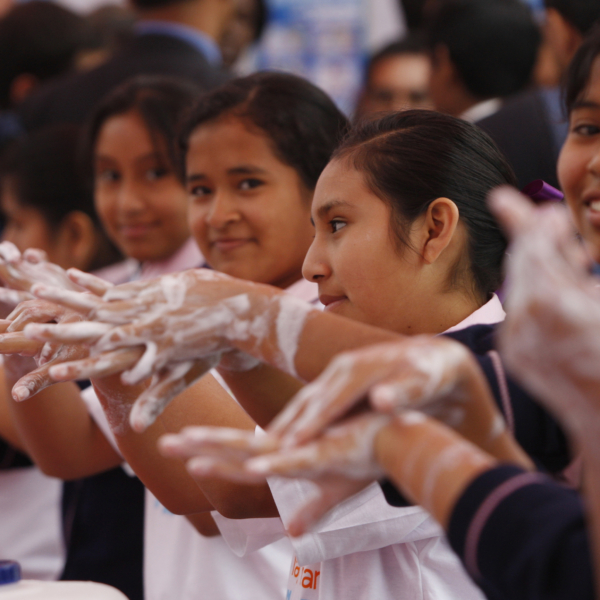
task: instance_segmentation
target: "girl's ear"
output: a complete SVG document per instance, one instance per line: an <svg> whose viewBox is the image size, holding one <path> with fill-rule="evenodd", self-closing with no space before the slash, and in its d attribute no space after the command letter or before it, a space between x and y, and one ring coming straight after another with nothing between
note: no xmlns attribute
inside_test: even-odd
<svg viewBox="0 0 600 600"><path fill-rule="evenodd" d="M57 254L61 259L61 266L72 266L86 271L92 260L96 251L96 228L90 216L81 211L76 210L71 212L65 216L60 225L57 237Z"/></svg>
<svg viewBox="0 0 600 600"><path fill-rule="evenodd" d="M424 218L422 230L422 236L423 242L421 250L421 255L428 264L434 263L442 253L450 244L454 237L455 232L459 222L459 211L455 203L451 200L442 196L433 201L429 206Z"/></svg>

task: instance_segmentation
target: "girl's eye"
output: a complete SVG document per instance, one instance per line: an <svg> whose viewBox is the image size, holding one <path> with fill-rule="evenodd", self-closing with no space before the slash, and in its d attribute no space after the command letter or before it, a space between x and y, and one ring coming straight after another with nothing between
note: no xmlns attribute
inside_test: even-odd
<svg viewBox="0 0 600 600"><path fill-rule="evenodd" d="M96 175L96 180L100 182L114 182L118 180L120 176L116 170L112 169L105 169L97 172Z"/></svg>
<svg viewBox="0 0 600 600"><path fill-rule="evenodd" d="M334 219L329 222L329 224L331 227L333 233L337 232L346 226L346 222L343 221L338 219Z"/></svg>
<svg viewBox="0 0 600 600"><path fill-rule="evenodd" d="M577 134L586 137L590 137L596 135L600 133L600 127L596 125L592 124L581 124L574 127L572 131Z"/></svg>
<svg viewBox="0 0 600 600"><path fill-rule="evenodd" d="M258 187L263 185L263 181L253 178L249 178L241 181L239 185L239 189L243 191L247 191Z"/></svg>
<svg viewBox="0 0 600 600"><path fill-rule="evenodd" d="M147 181L154 181L164 177L169 174L169 169L162 167L155 167L157 168L148 169L145 174Z"/></svg>
<svg viewBox="0 0 600 600"><path fill-rule="evenodd" d="M212 190L209 187L201 185L197 185L190 188L189 192L192 197L197 198L203 198L211 194Z"/></svg>

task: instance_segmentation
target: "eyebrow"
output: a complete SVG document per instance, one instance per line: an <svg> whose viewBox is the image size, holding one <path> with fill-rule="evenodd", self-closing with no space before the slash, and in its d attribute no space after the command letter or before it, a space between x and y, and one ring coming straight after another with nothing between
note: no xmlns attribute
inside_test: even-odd
<svg viewBox="0 0 600 600"><path fill-rule="evenodd" d="M353 206L346 201L335 199L326 203L319 207L316 214L320 219L324 219L334 208L343 207L350 208Z"/></svg>
<svg viewBox="0 0 600 600"><path fill-rule="evenodd" d="M227 170L227 174L232 175L246 175L267 174L267 171L259 167L251 165L240 165ZM208 177L205 173L195 173L187 176L187 182L193 182L202 180Z"/></svg>
<svg viewBox="0 0 600 600"><path fill-rule="evenodd" d="M150 159L157 159L161 161L166 160L165 154L155 151L153 151L146 154L139 156L134 159L134 162L138 163ZM112 162L116 162L118 160L109 155L103 154L99 154L94 157L94 161L100 161L102 160Z"/></svg>
<svg viewBox="0 0 600 600"><path fill-rule="evenodd" d="M579 109L585 109L583 108L592 109L600 109L600 104L596 102L588 100L579 100L574 103L571 110L572 111Z"/></svg>

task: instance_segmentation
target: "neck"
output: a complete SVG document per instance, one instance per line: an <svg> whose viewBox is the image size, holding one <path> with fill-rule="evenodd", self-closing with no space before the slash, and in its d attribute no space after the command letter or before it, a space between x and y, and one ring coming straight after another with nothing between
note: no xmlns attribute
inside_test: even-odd
<svg viewBox="0 0 600 600"><path fill-rule="evenodd" d="M397 331L407 335L426 334L441 334L464 320L481 307L482 303L473 297L459 291L445 292L441 297L437 295L424 304L421 303L418 313L412 321L409 330Z"/></svg>
<svg viewBox="0 0 600 600"><path fill-rule="evenodd" d="M181 2L171 5L144 10L140 12L140 18L144 20L162 21L184 25L195 29L218 42L222 36L230 16L229 11L225 9L229 3L208 1L182 0Z"/></svg>

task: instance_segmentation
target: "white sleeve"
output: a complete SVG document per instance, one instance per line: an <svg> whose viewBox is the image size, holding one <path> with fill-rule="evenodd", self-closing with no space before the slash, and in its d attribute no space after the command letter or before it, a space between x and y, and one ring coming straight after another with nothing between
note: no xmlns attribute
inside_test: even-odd
<svg viewBox="0 0 600 600"><path fill-rule="evenodd" d="M122 455L102 406L98 398L92 385L91 385L81 392L81 396L86 405L89 413L117 454ZM131 476L136 476L133 470L127 462L123 462L122 467L125 472Z"/></svg>
<svg viewBox="0 0 600 600"><path fill-rule="evenodd" d="M287 535L280 518L267 518L231 519L225 517L213 510L211 513L224 539L234 554L241 558L288 536Z"/></svg>

